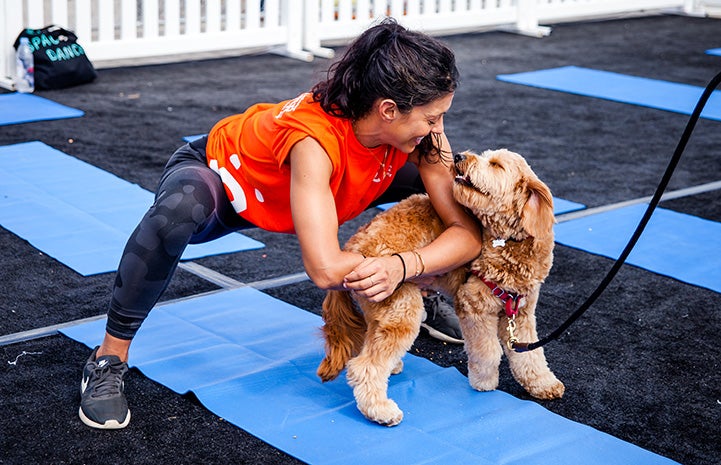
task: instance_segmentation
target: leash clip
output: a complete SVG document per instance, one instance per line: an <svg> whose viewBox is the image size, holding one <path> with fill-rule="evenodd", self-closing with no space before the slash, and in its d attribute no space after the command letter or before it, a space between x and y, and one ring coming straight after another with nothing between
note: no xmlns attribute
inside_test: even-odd
<svg viewBox="0 0 721 465"><path fill-rule="evenodd" d="M507 343L507 347L511 350L515 350L514 347L518 342L518 338L515 336L516 324L515 320L516 316L515 314L508 318L508 322L507 329L509 336Z"/></svg>

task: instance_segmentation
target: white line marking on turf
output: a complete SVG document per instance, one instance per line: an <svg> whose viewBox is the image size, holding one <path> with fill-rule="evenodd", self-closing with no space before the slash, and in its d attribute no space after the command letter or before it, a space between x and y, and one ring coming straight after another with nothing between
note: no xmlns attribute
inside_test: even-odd
<svg viewBox="0 0 721 465"><path fill-rule="evenodd" d="M305 272L301 272L246 284L228 278L227 282L233 281L238 284L233 287L225 287L221 289L165 301L157 304L158 307L182 301L189 300L208 295L226 291L232 289L246 286L261 290L284 286L310 280ZM44 327L15 333L3 336L0 336L0 346L8 345L12 344L54 335L58 333L62 329L107 318L105 314L95 316ZM203 271L198 268L192 267L193 271ZM206 270L213 271L204 267L200 267ZM218 273L212 272L220 276L224 276Z"/></svg>
<svg viewBox="0 0 721 465"><path fill-rule="evenodd" d="M569 213L558 215L556 219L558 223L588 216L595 214L606 212L636 204L647 203L651 201L654 196L649 196L592 208L575 211ZM662 195L661 201L670 200L721 189L721 181L714 182L668 192Z"/></svg>

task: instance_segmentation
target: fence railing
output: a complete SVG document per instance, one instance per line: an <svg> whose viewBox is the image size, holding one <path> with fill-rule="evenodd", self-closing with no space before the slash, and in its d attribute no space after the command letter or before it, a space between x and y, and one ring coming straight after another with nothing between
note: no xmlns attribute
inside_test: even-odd
<svg viewBox="0 0 721 465"><path fill-rule="evenodd" d="M13 42L22 29L27 27L38 29L50 24L60 25L75 32L82 47L95 66L99 67L120 61L126 64L159 57L179 61L201 53L232 51L261 51L273 49L304 60L312 60L313 56L302 48L303 34L303 2L295 0L46 0L0 0L0 42L2 49L0 56L0 86L9 88L15 64Z"/></svg>
<svg viewBox="0 0 721 465"><path fill-rule="evenodd" d="M260 51L274 51L305 60L311 60L315 54L330 57L333 53L322 45L344 42L359 34L380 17L393 16L407 27L438 35L501 28L539 37L548 34L549 29L542 24L672 8L691 14L704 14L704 0L0 0L0 86L11 90L15 64L13 42L23 28L40 28L54 23L75 32L86 53L96 67L155 61L180 61L203 54L227 52L236 54Z"/></svg>
<svg viewBox="0 0 721 465"><path fill-rule="evenodd" d="M538 25L583 19L606 17L626 13L675 9L690 14L702 14L703 1L695 0L463 0L419 0L415 1L395 0L382 1L366 0L313 0L305 2L304 49L314 51L323 43L343 41L360 33L376 18L383 15L393 16L408 27L436 34L467 32L487 28L502 28L524 34L541 37L550 33L549 28Z"/></svg>

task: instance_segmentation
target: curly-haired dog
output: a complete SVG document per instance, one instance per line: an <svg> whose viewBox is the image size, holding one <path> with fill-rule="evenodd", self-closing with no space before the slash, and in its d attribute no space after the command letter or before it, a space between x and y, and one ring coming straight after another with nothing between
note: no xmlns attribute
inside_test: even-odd
<svg viewBox="0 0 721 465"><path fill-rule="evenodd" d="M454 297L467 352L469 382L476 390L485 391L497 389L499 364L504 348L515 379L534 397L545 399L560 398L564 392L564 386L549 369L542 349L518 354L508 348L510 322L519 341L537 340L535 310L541 284L549 273L553 258L553 203L550 191L538 178L520 155L504 149L477 154L470 152L455 155L452 168L455 172L454 197L480 220L483 226L482 254L470 264L435 279L432 287ZM324 382L334 379L347 366L347 380L352 387L358 408L370 420L389 426L398 424L404 416L396 403L387 396L388 377L402 370L402 357L409 349L418 334L424 311L421 290L415 283L405 283L391 296L377 304L358 297L355 307L350 292L330 290L323 303L324 335L326 342L326 355L316 372ZM445 229L426 196L416 195L379 214L348 241L345 248L368 256L380 256L419 248L429 243Z"/></svg>

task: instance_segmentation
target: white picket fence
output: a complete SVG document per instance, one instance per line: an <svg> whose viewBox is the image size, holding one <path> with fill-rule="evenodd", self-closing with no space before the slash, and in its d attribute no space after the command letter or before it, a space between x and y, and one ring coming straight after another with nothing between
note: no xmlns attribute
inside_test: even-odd
<svg viewBox="0 0 721 465"><path fill-rule="evenodd" d="M704 3L718 0L0 0L0 86L11 90L15 64L13 42L23 28L40 28L50 24L60 25L75 32L86 53L96 67L155 61L181 61L201 54L266 52L271 51L310 61L314 55L331 57L332 51L323 45L342 43L356 36L381 16L392 16L407 27L438 35L501 28L540 37L548 34L549 29L540 25L589 18L602 18L622 13L645 12L672 9L689 14L704 14Z"/></svg>

